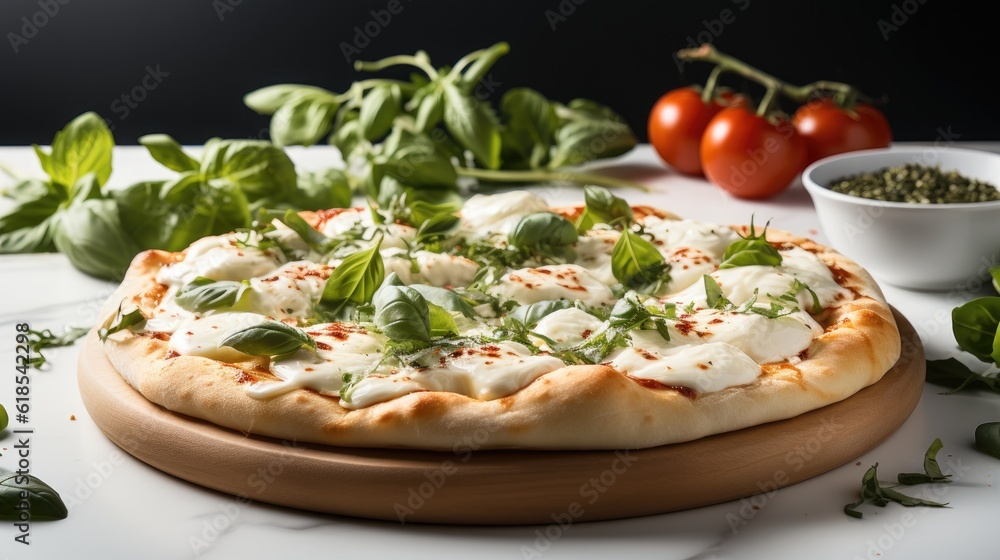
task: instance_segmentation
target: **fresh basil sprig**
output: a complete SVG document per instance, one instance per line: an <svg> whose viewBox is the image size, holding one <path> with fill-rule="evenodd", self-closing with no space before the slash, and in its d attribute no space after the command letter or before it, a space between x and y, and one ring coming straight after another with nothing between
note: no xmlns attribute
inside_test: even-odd
<svg viewBox="0 0 1000 560"><path fill-rule="evenodd" d="M863 513L856 509L867 502L880 507L886 507L891 501L907 507L919 506L936 507L946 507L948 503L940 503L908 496L888 487L883 487L877 479L877 462L863 475L859 501L847 504L843 508L844 513L855 518L863 518Z"/></svg>
<svg viewBox="0 0 1000 560"><path fill-rule="evenodd" d="M317 308L321 314L333 320L344 319L351 305L356 306L372 302L373 296L385 278L385 272L383 260L379 251L383 239L380 235L367 250L357 252L345 258L329 277Z"/></svg>
<svg viewBox="0 0 1000 560"><path fill-rule="evenodd" d="M975 446L977 450L1000 459L1000 422L989 422L978 425L975 432Z"/></svg>
<svg viewBox="0 0 1000 560"><path fill-rule="evenodd" d="M612 271L615 277L623 286L627 290L633 290L646 295L658 293L663 285L670 281L669 273L671 266L653 244L629 229L625 229L613 247L611 259Z"/></svg>
<svg viewBox="0 0 1000 560"><path fill-rule="evenodd" d="M375 309L374 322L377 328L388 337L390 346L410 350L426 347L430 342L431 336L430 311L427 302L419 292L411 287L396 285L387 281L378 290L372 300Z"/></svg>
<svg viewBox="0 0 1000 560"><path fill-rule="evenodd" d="M16 472L8 472L0 471L0 520L11 521L19 521L22 513L27 512L31 521L56 520L65 519L68 515L68 510L58 492L41 480L33 475Z"/></svg>
<svg viewBox="0 0 1000 560"><path fill-rule="evenodd" d="M711 275L704 275L703 280L706 293L706 301L708 308L739 313L753 313L773 319L789 315L800 310L797 294L806 289L813 297L812 312L817 313L822 310L818 300L818 296L805 284L795 278L790 290L779 296L765 307L756 305L759 297L759 290L755 288L751 297L739 307L727 298L716 280Z"/></svg>
<svg viewBox="0 0 1000 560"><path fill-rule="evenodd" d="M781 255L766 239L767 224L762 232L758 236L755 230L752 216L748 235L730 244L723 255L723 259L719 267L720 269L754 265L771 266L779 266L782 261Z"/></svg>
<svg viewBox="0 0 1000 560"><path fill-rule="evenodd" d="M616 302L607 321L607 326L576 345L568 348L556 349L555 355L567 363L597 364L604 360L615 348L626 347L630 338L628 333L633 330L656 330L664 340L669 341L670 337L667 321L677 318L675 308L671 303L662 311L647 307L639 299L635 292L630 292Z"/></svg>
<svg viewBox="0 0 1000 560"><path fill-rule="evenodd" d="M597 224L606 224L612 226L619 226L628 229L633 222L634 213L632 207L625 200L614 195L606 188L588 184L584 189L585 208L575 223L578 233L583 234Z"/></svg>
<svg viewBox="0 0 1000 560"><path fill-rule="evenodd" d="M98 331L98 335L101 341L105 342L109 336L121 331L135 327L139 328L145 323L146 318L137 307L123 314L124 301L121 302L115 314L107 320Z"/></svg>
<svg viewBox="0 0 1000 560"><path fill-rule="evenodd" d="M524 251L529 255L545 260L555 260L559 262L566 262L574 260L576 256L573 246L578 240L578 234L572 222L557 214L550 212L540 212L526 215L518 221L508 235L508 245Z"/></svg>
<svg viewBox="0 0 1000 560"><path fill-rule="evenodd" d="M220 347L231 347L240 352L254 356L276 356L288 354L304 347L316 350L316 341L302 330L277 321L266 321L238 331L225 338L221 343Z"/></svg>
<svg viewBox="0 0 1000 560"><path fill-rule="evenodd" d="M197 277L191 282L181 287L175 295L175 303L183 309L197 313L219 309L232 308L236 306L250 286L248 281L237 282L233 281L218 281L203 277Z"/></svg>
<svg viewBox="0 0 1000 560"><path fill-rule="evenodd" d="M954 357L940 360L927 360L926 382L953 388L945 394L953 394L967 388L979 388L1000 393L1000 378L997 371L982 374L974 371Z"/></svg>

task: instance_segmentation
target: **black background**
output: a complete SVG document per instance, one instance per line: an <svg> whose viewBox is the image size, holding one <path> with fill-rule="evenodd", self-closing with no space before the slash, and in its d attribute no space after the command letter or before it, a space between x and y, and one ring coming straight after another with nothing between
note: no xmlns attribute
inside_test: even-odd
<svg viewBox="0 0 1000 560"><path fill-rule="evenodd" d="M709 69L706 65L689 66L682 76L671 56L676 50L709 37L720 49L796 84L822 79L850 82L874 97L883 97L897 141L933 141L944 133L957 140L1000 140L996 90L983 84L998 71L997 8L970 2L935 0L825 2L744 0L716 0L684 3L593 0L560 0L495 2L399 0L403 10L383 25L368 25L378 31L357 57L366 60L424 49L437 67L452 63L465 53L506 39L512 51L494 67L491 80L498 84L494 99L511 86L532 86L556 101L585 96L605 103L621 112L644 140L647 113L660 94L681 85L705 79ZM267 119L242 106L242 95L260 86L285 82L316 84L338 92L359 76L342 54L341 42L354 43L357 30L375 19L370 12L385 10L390 0L355 2L216 0L1 0L0 5L0 145L50 143L53 133L76 115L91 109L110 119L118 144L134 144L143 133L167 132L186 144L199 144L211 137L266 137ZM141 84L150 67L167 74L126 116L119 98ZM23 18L43 23L31 37ZM727 85L747 87L732 77Z"/></svg>

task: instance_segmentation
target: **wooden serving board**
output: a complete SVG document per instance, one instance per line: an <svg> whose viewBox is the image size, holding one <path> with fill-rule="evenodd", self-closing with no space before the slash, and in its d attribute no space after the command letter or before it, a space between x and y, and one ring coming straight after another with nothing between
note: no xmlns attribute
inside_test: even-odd
<svg viewBox="0 0 1000 560"><path fill-rule="evenodd" d="M344 448L288 442L240 433L169 411L146 400L123 380L107 359L94 332L87 337L79 363L79 385L84 402L94 421L114 443L151 466L199 485L254 500L315 511L393 521L463 524L544 524L624 518L681 510L737 499L802 481L847 463L884 440L906 420L919 401L925 377L924 353L919 337L906 319L896 313L903 341L903 356L880 381L845 400L796 417L684 443L631 451L476 451L474 434L458 453Z"/></svg>

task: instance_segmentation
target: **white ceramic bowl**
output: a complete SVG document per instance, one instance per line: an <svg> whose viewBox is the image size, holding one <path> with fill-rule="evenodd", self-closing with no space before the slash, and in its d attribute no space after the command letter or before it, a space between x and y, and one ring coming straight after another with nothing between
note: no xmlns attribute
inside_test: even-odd
<svg viewBox="0 0 1000 560"><path fill-rule="evenodd" d="M1000 154L978 150L928 147L899 147L851 152L828 157L811 164L803 173L802 180L816 207L821 227L833 247L866 268L878 280L902 287L931 290L977 291L989 277L988 268L1000 264L1000 201L947 204L923 204L878 201L834 192L827 187L831 181L850 175L913 162L957 171L964 176L981 180L996 186L1000 185Z"/></svg>

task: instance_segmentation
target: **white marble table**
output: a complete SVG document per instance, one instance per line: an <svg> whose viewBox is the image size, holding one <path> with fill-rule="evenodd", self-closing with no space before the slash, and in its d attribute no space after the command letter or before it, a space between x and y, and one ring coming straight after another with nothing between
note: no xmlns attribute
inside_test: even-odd
<svg viewBox="0 0 1000 560"><path fill-rule="evenodd" d="M996 526L1000 505L1000 489L993 484L1000 462L972 449L974 428L980 423L1000 420L1000 396L984 394L941 395L941 387L927 385L917 410L890 439L850 463L803 483L748 499L682 512L627 520L576 524L559 530L542 527L462 527L406 525L329 516L255 503L246 505L233 498L166 475L123 453L100 432L82 404L76 382L77 346L49 351L52 369L32 373L31 471L60 491L72 511L66 521L31 523L29 547L13 541L18 532L9 521L0 523L0 558L90 558L119 559L307 557L436 559L597 558L996 558ZM0 402L12 409L15 323L29 322L35 329L94 324L96 310L114 286L76 272L61 254L0 256L0 362L9 370L0 377ZM691 218L737 223L755 214L760 222L770 217L773 226L825 241L809 198L800 184L768 202L737 201L706 182L673 175L662 166L646 145L623 157L618 169L653 186L652 194L627 193L631 201L661 206ZM840 507L856 498L862 473L878 460L883 481L900 472L920 470L924 450L936 436L946 444L939 459L957 481L940 489L915 487L908 491L952 505L946 509L865 506L863 521L846 517ZM950 327L950 309L965 299L947 293L917 292L884 285L886 298L915 325L931 358L958 354ZM127 147L116 151L113 186L162 174L141 148ZM30 148L0 148L0 163L28 175L40 173ZM0 434L0 467L11 469L17 462L13 447L18 442L9 429ZM572 187L536 187L553 202L579 201L580 192ZM316 148L292 153L297 162L315 166L331 155ZM975 146L1000 151L999 144Z"/></svg>

